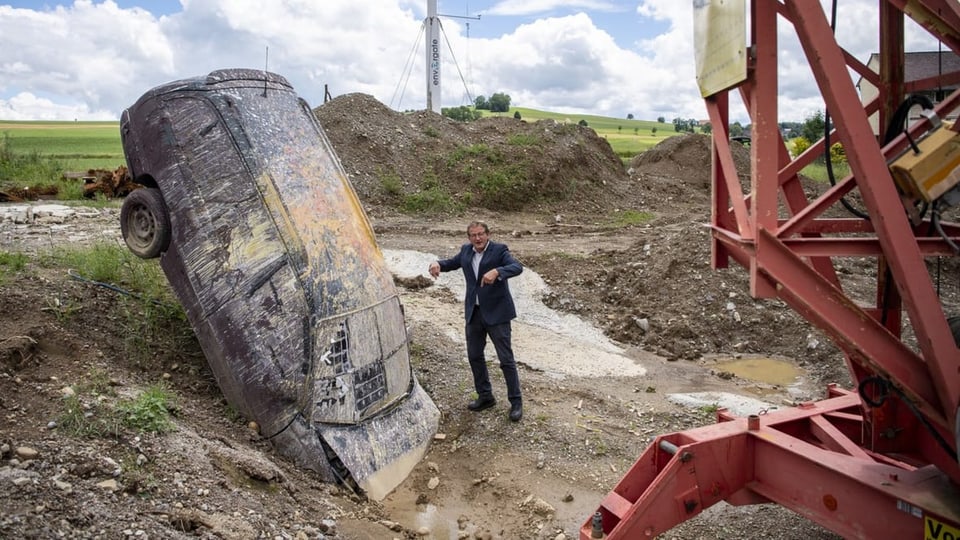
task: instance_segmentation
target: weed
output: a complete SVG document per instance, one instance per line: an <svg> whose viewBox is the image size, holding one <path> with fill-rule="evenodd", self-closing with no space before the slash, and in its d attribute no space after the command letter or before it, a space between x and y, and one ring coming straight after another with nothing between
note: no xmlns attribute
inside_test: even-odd
<svg viewBox="0 0 960 540"><path fill-rule="evenodd" d="M719 404L713 403L715 404L705 405L698 408L700 412L706 415L711 415L716 413L719 408Z"/></svg>
<svg viewBox="0 0 960 540"><path fill-rule="evenodd" d="M429 126L425 128L423 132L426 136L434 138L439 138L440 134L436 129L431 126Z"/></svg>
<svg viewBox="0 0 960 540"><path fill-rule="evenodd" d="M521 146L537 146L541 144L541 139L534 135L517 133L508 137L506 142L510 145Z"/></svg>
<svg viewBox="0 0 960 540"><path fill-rule="evenodd" d="M58 428L74 436L83 437L92 437L117 436L119 432L119 422L111 409L101 408L98 404L85 405L78 394L73 394L64 398L64 412L59 416Z"/></svg>
<svg viewBox="0 0 960 540"><path fill-rule="evenodd" d="M386 172L378 171L381 187L385 193L391 196L395 196L400 194L402 190L402 181L399 175L394 171Z"/></svg>
<svg viewBox="0 0 960 540"><path fill-rule="evenodd" d="M9 134L5 132L3 137L0 141L0 186L8 186L15 185L20 188L27 186L49 185L62 176L63 167L60 162L43 157L37 151L27 152L18 152L14 150L12 140Z"/></svg>
<svg viewBox="0 0 960 540"><path fill-rule="evenodd" d="M29 257L22 253L13 253L4 251L0 251L0 285L4 282L6 277L22 271L26 266Z"/></svg>
<svg viewBox="0 0 960 540"><path fill-rule="evenodd" d="M123 401L118 404L117 409L124 426L143 432L162 433L172 431L175 427L170 417L173 406L173 395L165 384L154 384L144 391L135 399Z"/></svg>
<svg viewBox="0 0 960 540"><path fill-rule="evenodd" d="M504 158L502 154L485 144L479 143L464 147L460 147L449 154L446 160L446 165L451 168L455 168L456 165L466 162L468 169L462 172L468 172L471 163L477 160L482 160L488 164L498 164L503 162Z"/></svg>
<svg viewBox="0 0 960 540"><path fill-rule="evenodd" d="M601 438L595 441L593 450L595 456L605 456L609 451L609 447Z"/></svg>
<svg viewBox="0 0 960 540"><path fill-rule="evenodd" d="M410 213L434 213L457 212L462 211L464 204L454 199L446 190L433 173L427 173L423 178L418 192L405 196L402 205L403 211Z"/></svg>
<svg viewBox="0 0 960 540"><path fill-rule="evenodd" d="M822 161L809 164L801 170L801 174L817 182L827 182L829 178L827 167ZM840 180L849 174L850 168L847 163L836 163L832 165L835 179Z"/></svg>
<svg viewBox="0 0 960 540"><path fill-rule="evenodd" d="M103 370L94 368L86 374L85 380L77 386L77 392L96 396L115 395L112 388L112 383L109 374Z"/></svg>
<svg viewBox="0 0 960 540"><path fill-rule="evenodd" d="M518 165L484 170L476 180L482 199L488 206L506 209L514 209L525 199L524 195L527 185L527 180L523 168Z"/></svg>
<svg viewBox="0 0 960 540"><path fill-rule="evenodd" d="M58 322L65 322L82 309L82 306L70 300L62 300L59 296L55 296L46 300L46 307L41 310L53 313Z"/></svg>
<svg viewBox="0 0 960 540"><path fill-rule="evenodd" d="M655 217L653 213L645 211L627 210L615 213L611 221L611 225L618 228L636 225L641 225L652 221Z"/></svg>
<svg viewBox="0 0 960 540"><path fill-rule="evenodd" d="M145 260L137 258L127 250L115 244L101 243L87 248L60 248L41 255L40 264L50 267L69 266L74 278L117 291L120 299L118 312L123 315L118 324L124 331L125 356L136 364L151 360L159 347L175 354L191 356L197 353L196 340L182 307L175 299L166 278L156 260ZM49 306L60 319L69 314L69 306L61 303Z"/></svg>
<svg viewBox="0 0 960 540"><path fill-rule="evenodd" d="M17 272L23 270L28 260L27 256L25 254L17 252L12 252L0 251L0 265L13 272Z"/></svg>

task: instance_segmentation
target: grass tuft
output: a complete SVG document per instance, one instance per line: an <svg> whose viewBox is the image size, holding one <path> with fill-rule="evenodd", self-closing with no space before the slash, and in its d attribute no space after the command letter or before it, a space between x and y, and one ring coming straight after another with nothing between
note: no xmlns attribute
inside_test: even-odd
<svg viewBox="0 0 960 540"><path fill-rule="evenodd" d="M173 400L174 396L165 384L157 384L150 387L134 399L120 402L117 407L123 426L143 432L156 433L164 433L172 431L175 427L171 419L171 411L174 406Z"/></svg>

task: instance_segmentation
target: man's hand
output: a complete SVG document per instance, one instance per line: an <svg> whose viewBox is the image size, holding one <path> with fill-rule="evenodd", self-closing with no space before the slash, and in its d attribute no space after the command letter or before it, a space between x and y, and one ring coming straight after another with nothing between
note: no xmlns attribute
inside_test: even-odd
<svg viewBox="0 0 960 540"><path fill-rule="evenodd" d="M430 275L434 278L438 277L440 273L440 268L439 263L435 261L430 263L428 271Z"/></svg>
<svg viewBox="0 0 960 540"><path fill-rule="evenodd" d="M495 282L499 277L499 273L497 269L492 269L483 275L481 281L481 286L491 284Z"/></svg>

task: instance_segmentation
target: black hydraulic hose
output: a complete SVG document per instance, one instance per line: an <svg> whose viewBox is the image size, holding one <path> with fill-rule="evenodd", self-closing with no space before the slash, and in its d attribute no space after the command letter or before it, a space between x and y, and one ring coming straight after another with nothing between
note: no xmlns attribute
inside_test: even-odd
<svg viewBox="0 0 960 540"><path fill-rule="evenodd" d="M830 149L830 117L829 110L825 108L824 121L824 156L827 173L831 186L836 186L836 181L835 172L833 168ZM853 215L862 219L869 220L869 216L866 212L856 208L843 196L840 200L841 204ZM837 15L837 0L833 0L831 10L831 30L835 35Z"/></svg>
<svg viewBox="0 0 960 540"><path fill-rule="evenodd" d="M824 140L824 144L825 148L824 155L828 178L832 187L837 183L832 162L830 148L830 117L828 109L825 113ZM871 219L868 213L855 207L844 196L840 200L841 204L853 215L865 220Z"/></svg>
<svg viewBox="0 0 960 540"><path fill-rule="evenodd" d="M858 384L858 393L862 401L871 407L876 408L881 407L889 396L892 390L926 429L945 452L952 457L957 455L955 451L928 420L907 397L904 393L887 379L877 376L872 376L864 379ZM875 387L878 395L874 398L868 395L867 390L871 387Z"/></svg>

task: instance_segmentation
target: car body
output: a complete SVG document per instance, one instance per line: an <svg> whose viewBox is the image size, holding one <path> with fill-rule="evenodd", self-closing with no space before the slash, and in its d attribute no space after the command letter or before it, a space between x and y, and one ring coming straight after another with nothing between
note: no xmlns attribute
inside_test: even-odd
<svg viewBox="0 0 960 540"><path fill-rule="evenodd" d="M331 145L309 107L282 76L263 71L231 69L166 84L150 90L121 115L121 134L127 163L135 182L146 186L128 195L121 211L121 228L128 247L141 258L159 257L162 268L186 312L222 392L230 404L259 425L261 435L297 464L318 471L328 480L351 484L377 500L388 494L421 458L438 427L439 412L412 372L403 309L372 228Z"/></svg>

